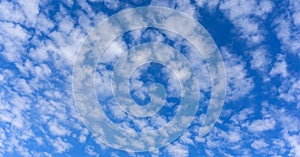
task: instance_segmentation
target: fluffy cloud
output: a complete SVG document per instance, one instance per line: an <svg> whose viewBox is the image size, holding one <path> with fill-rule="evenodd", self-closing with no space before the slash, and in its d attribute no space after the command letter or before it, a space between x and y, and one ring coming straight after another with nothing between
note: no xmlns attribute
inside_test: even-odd
<svg viewBox="0 0 300 157"><path fill-rule="evenodd" d="M271 69L270 74L271 76L280 75L282 77L287 77L288 75L287 67L287 63L286 63L283 55L279 55L277 56L277 60L274 64L274 67Z"/></svg>
<svg viewBox="0 0 300 157"><path fill-rule="evenodd" d="M247 70L245 67L245 65L241 59L228 51L225 47L220 50L223 52L224 57L227 81L227 100L235 100L240 98L246 95L252 90L254 86L253 81L251 77L247 76L248 74Z"/></svg>
<svg viewBox="0 0 300 157"><path fill-rule="evenodd" d="M256 120L251 123L249 127L248 126L249 131L254 132L260 132L274 129L276 124L276 121L273 119L264 119L260 120Z"/></svg>
<svg viewBox="0 0 300 157"><path fill-rule="evenodd" d="M278 88L279 95L279 99L280 98L286 101L291 103L295 103L297 106L297 108L300 108L300 80L297 78L292 77L287 80L283 81L282 85Z"/></svg>
<svg viewBox="0 0 300 157"><path fill-rule="evenodd" d="M300 34L299 23L299 9L300 5L298 1L296 0L290 0L286 3L289 7L284 8L280 16L279 16L273 21L273 25L277 36L280 41L282 46L281 46L283 50L289 53L293 53L299 56L300 44L300 39L299 32Z"/></svg>
<svg viewBox="0 0 300 157"><path fill-rule="evenodd" d="M127 153L108 148L103 145L99 148L94 141L89 139L90 135L78 118L72 97L72 66L76 57L77 51L86 34L99 22L116 11L133 6L139 2L126 3L119 1L64 1L55 3L37 0L28 2L23 0L17 1L0 1L0 127L0 156L18 155L23 156L49 156L69 153L84 145L83 153L92 156L102 156L106 151L113 152L114 156L122 156L126 155L139 156L139 153ZM226 68L228 84L227 91L227 100L223 116L209 134L204 137L197 137L198 123L190 128L177 141L149 155L158 156L168 154L172 156L191 156L190 148L197 149L201 153L212 156L253 156L253 152L263 153L267 156L285 155L294 156L300 156L300 125L298 113L300 106L300 81L296 72L287 71L291 68L295 68L292 63L286 61L290 54L299 56L300 44L300 3L296 0L289 0L285 2L279 2L267 0L231 0L223 1L215 0L175 1L169 2L153 0L150 5L170 7L186 13L191 16L200 9L214 13L226 18L233 26L229 35L236 36L246 45L240 52L239 48L245 45L234 46L235 41L224 41L226 46L220 45ZM112 44L110 52L115 51L106 55L103 59L114 60L127 48L142 43L141 39L159 42L169 42L166 37L176 41L173 46L179 50L185 45L184 41L169 34L156 30L149 29L132 31L132 37L126 46L119 40ZM149 121L126 115L120 108L109 104L108 109L117 121L123 121L116 125L133 132L135 128L144 131L150 131L163 126L171 119L167 116L153 116ZM187 55L198 72L197 77L202 78L200 85L208 93L210 86L209 73L205 67L205 62L199 57ZM259 74L263 73L264 87L269 90L268 81L276 80L270 91L257 91L256 78L255 69ZM98 67L107 80L96 80L102 89L101 94L109 96L109 74L103 72L104 67ZM273 42L266 39L273 35L279 39L281 50L275 50L268 42ZM259 104L260 99L267 99L277 104ZM238 104L234 102L251 94L249 99ZM96 7L101 4L110 11L106 13ZM252 119L257 117L260 113L264 114L262 119ZM258 106L252 106L253 96ZM135 84L135 89L141 89L142 85ZM169 103L167 107L174 107L173 103ZM269 26L274 31L266 30ZM202 112L198 119L203 118ZM193 49L186 50L193 53Z"/></svg>
<svg viewBox="0 0 300 157"><path fill-rule="evenodd" d="M257 150L261 150L260 149L268 146L268 144L263 141L265 140L254 140L256 141L252 142L251 147Z"/></svg>
<svg viewBox="0 0 300 157"><path fill-rule="evenodd" d="M265 19L270 12L272 11L273 7L273 5L271 1L267 0L260 1L252 0L247 1L245 0L229 0L221 3L219 8L224 12L225 16L227 16L241 33L241 38L246 39L251 44L257 44L263 41L264 39L264 33L261 24L257 19Z"/></svg>
<svg viewBox="0 0 300 157"><path fill-rule="evenodd" d="M285 132L284 137L288 142L291 148L292 148L290 152L289 151L289 156L300 156L300 134L291 135L287 133L286 134Z"/></svg>
<svg viewBox="0 0 300 157"><path fill-rule="evenodd" d="M171 144L168 146L167 146L166 150L167 148L169 155L170 153L170 156L174 157L178 156L183 157L187 157L189 154L187 146L184 145L176 142L177 143Z"/></svg>

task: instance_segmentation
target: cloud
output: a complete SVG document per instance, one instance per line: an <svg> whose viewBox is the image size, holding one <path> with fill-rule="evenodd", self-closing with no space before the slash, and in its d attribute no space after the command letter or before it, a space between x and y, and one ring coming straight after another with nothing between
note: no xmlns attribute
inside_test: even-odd
<svg viewBox="0 0 300 157"><path fill-rule="evenodd" d="M271 119L267 119L257 120L253 121L248 128L249 131L254 132L260 132L269 130L273 130L275 128L276 122L275 120L270 118Z"/></svg>
<svg viewBox="0 0 300 157"><path fill-rule="evenodd" d="M29 3L25 0L18 0L18 2L20 6L22 9L23 13L25 16L26 20L24 22L26 26L35 26L36 22L37 19L36 19L39 12L39 6L40 0L34 0Z"/></svg>
<svg viewBox="0 0 300 157"><path fill-rule="evenodd" d="M218 6L220 2L220 0L196 0L197 5L201 7L201 8L208 7L209 9L210 10L215 9L217 6L218 8Z"/></svg>
<svg viewBox="0 0 300 157"><path fill-rule="evenodd" d="M0 4L0 19L2 19L8 21L13 21L19 23L20 23L24 22L26 18L22 11L22 10L21 6L17 5L16 6L14 2L5 1L1 1Z"/></svg>
<svg viewBox="0 0 300 157"><path fill-rule="evenodd" d="M89 146L89 145L85 147L85 152L89 155L95 157L99 157L99 154L95 151L93 146Z"/></svg>
<svg viewBox="0 0 300 157"><path fill-rule="evenodd" d="M279 149L279 151L283 152L287 151L289 154L289 156L300 156L300 145L299 141L300 135L300 120L298 114L298 110L295 111L295 112L288 110L284 108L276 108L272 107L270 111L271 112L273 117L278 121L281 129L280 132L281 137L273 142L275 146Z"/></svg>
<svg viewBox="0 0 300 157"><path fill-rule="evenodd" d="M223 11L224 15L234 24L237 30L241 33L240 37L243 39L247 40L249 42L246 44L257 44L261 43L264 39L264 29L258 19L265 19L270 12L272 11L273 7L273 5L271 1L267 0L260 1L252 0L247 1L243 0L228 0L228 1L221 2L219 7L221 11Z"/></svg>
<svg viewBox="0 0 300 157"><path fill-rule="evenodd" d="M235 131L230 131L229 133L228 131L228 136L227 137L229 142L239 142L241 140L241 136L239 132Z"/></svg>
<svg viewBox="0 0 300 157"><path fill-rule="evenodd" d="M172 8L179 11L183 12L191 16L193 16L193 15L195 11L195 6L192 5L190 1L180 1L182 0L171 1L167 2L169 1L152 0L150 5L152 6L156 6Z"/></svg>
<svg viewBox="0 0 300 157"><path fill-rule="evenodd" d="M282 10L275 20L274 20L272 25L276 33L277 38L279 39L281 43L281 47L284 52L295 54L299 56L299 52L300 48L300 39L299 32L300 34L299 23L299 12L300 12L298 8L300 7L298 1L296 0L290 0L287 2L288 6L289 7L282 8Z"/></svg>
<svg viewBox="0 0 300 157"><path fill-rule="evenodd" d="M54 147L56 152L58 153L62 153L70 149L71 148L71 144L64 141L61 137L56 137L58 138L54 139L49 140L53 143L53 147Z"/></svg>
<svg viewBox="0 0 300 157"><path fill-rule="evenodd" d="M166 149L167 149L169 155L173 157L177 157L178 156L182 157L186 157L190 154L189 153L187 146L184 145L177 142L176 142L173 144L168 145Z"/></svg>
<svg viewBox="0 0 300 157"><path fill-rule="evenodd" d="M15 24L8 22L1 22L0 28L1 30L1 34L5 37L9 39L18 40L22 41L20 42L24 42L28 39L29 35L26 30L19 25L20 24Z"/></svg>
<svg viewBox="0 0 300 157"><path fill-rule="evenodd" d="M268 144L263 141L265 140L254 140L251 145L251 147L257 150L259 150L263 148L268 146Z"/></svg>
<svg viewBox="0 0 300 157"><path fill-rule="evenodd" d="M54 122L50 122L48 123L50 132L54 135L57 136L65 136L71 133L70 132L68 129L63 126L59 124L55 121Z"/></svg>
<svg viewBox="0 0 300 157"><path fill-rule="evenodd" d="M284 56L279 54L278 56L277 54L277 60L274 64L274 65L271 70L270 73L270 75L274 77L274 76L279 75L282 77L284 77L284 78L288 76L287 66L288 66L285 60Z"/></svg>
<svg viewBox="0 0 300 157"><path fill-rule="evenodd" d="M300 80L298 78L292 77L283 81L281 86L278 89L279 94L279 98L280 98L288 102L293 103L297 105L297 108L300 108L300 89Z"/></svg>
<svg viewBox="0 0 300 157"><path fill-rule="evenodd" d="M289 151L289 156L298 156L296 157L300 156L300 134L297 134L291 135L285 132L284 137L288 142L291 148L290 153Z"/></svg>
<svg viewBox="0 0 300 157"><path fill-rule="evenodd" d="M69 32L67 29L51 30L56 25L43 13L38 14L40 9L38 1L33 1L28 4L24 1L16 2L1 2L0 7L7 7L0 10L0 41L3 46L1 50L1 59L10 67L0 67L2 79L0 88L3 93L1 97L1 106L0 119L3 130L7 136L0 137L5 144L0 150L0 154L19 154L23 156L49 156L49 153L43 152L46 147L48 147L46 151L51 152L63 153L73 146L69 143L70 138L65 138L71 135L71 130L75 132L81 129L81 125L78 120L74 106L70 106L72 103L71 90L71 64L62 60L68 58L73 61L77 47L72 44L80 44L81 31L72 27ZM60 29L67 25L66 21L60 25ZM69 40L61 40L68 38ZM65 31L64 33L59 31ZM69 22L74 23L74 21Z"/></svg>
<svg viewBox="0 0 300 157"><path fill-rule="evenodd" d="M237 114L233 115L230 119L232 121L236 124L240 125L246 120L248 120L252 117L250 117L254 112L255 111L251 108L246 108L244 109Z"/></svg>
<svg viewBox="0 0 300 157"><path fill-rule="evenodd" d="M25 51L25 47L24 49L23 45L28 42L27 40L30 36L26 30L18 24L16 24L9 22L4 22L0 21L0 43L3 44L5 53L1 53L1 57L3 55L8 61L13 62L20 62L22 55Z"/></svg>
<svg viewBox="0 0 300 157"><path fill-rule="evenodd" d="M232 100L236 100L245 96L253 89L254 85L253 81L251 77L247 76L248 74L247 70L245 67L245 63L237 56L229 52L230 51L226 48L224 46L221 50L224 58L227 81L227 95L226 100L228 101Z"/></svg>
<svg viewBox="0 0 300 157"><path fill-rule="evenodd" d="M251 57L250 63L251 65L251 69L256 70L260 76L261 78L262 76L263 82L265 82L270 81L270 77L269 73L270 69L272 66L272 56L270 52L264 47L257 47L259 48L252 49L248 51L248 53Z"/></svg>
<svg viewBox="0 0 300 157"><path fill-rule="evenodd" d="M0 109L0 156L15 154L22 156L52 156L53 152L59 155L71 153L79 146L86 145L82 153L93 156L101 156L93 140L86 140L90 136L78 118L72 97L72 66L79 47L87 33L110 13L105 13L85 1L67 1L55 3L43 1L23 1L0 1L0 8ZM271 156L279 155L300 156L300 125L298 113L300 106L300 81L297 74L287 70L294 65L287 63L288 52L299 56L300 44L299 32L300 20L300 5L297 0L290 0L285 3L286 7L269 0L256 1L234 0L223 1L215 0L177 1L167 2L153 0L151 6L164 6L176 9L193 16L196 10L201 9L223 14L233 25L232 33L236 35L252 49L239 52L235 52L235 46L231 49L222 47L222 52L227 70L228 88L228 101L234 105L234 100L238 100L251 94L256 96L260 93L252 93L252 89L256 89L253 69L261 73L264 80L278 79L277 98L263 97L277 104L266 104L261 111L263 118L253 120L260 107L251 108L251 104L244 102L247 107L241 106L241 111L231 108L229 113L221 119L211 133L205 137L196 137L198 124L188 129L178 140L154 153L158 156L168 154L172 156L191 156L189 149L196 149L211 156L253 156L253 149L257 152ZM120 39L111 45L109 52L103 58L115 62L123 50L142 43L141 39L147 41L167 42L167 38L177 41L173 46L179 49L187 45L184 40L173 36L160 30L133 30L131 42L124 45ZM116 124L121 128L133 131L150 131L163 126L170 120L171 116L155 116L150 119L137 119L127 114L116 106L109 104L108 110L113 117L121 122ZM209 91L211 86L208 72L201 57L193 55L194 49L184 49L192 54L185 55L195 69L197 77L201 78L200 85L203 89L204 93ZM281 51L273 61L272 57L275 53L272 45L265 45L266 35L271 33L266 29L268 21L272 23L271 27L281 44ZM112 96L108 93L110 74L103 72L105 66L99 66L103 80L98 80L102 89L100 95ZM114 2L104 0L104 6L114 11L133 6L119 1ZM190 75L178 67L177 71L183 77ZM144 86L136 84L134 89L139 90ZM177 84L176 80L169 79L169 84ZM168 90L175 91L174 86L168 86ZM175 107L172 102L168 107ZM162 133L166 133L170 130L163 130ZM268 83L263 85L268 89ZM154 142L149 137L148 142ZM189 30L186 26L181 28ZM277 132L271 134L267 131Z"/></svg>
<svg viewBox="0 0 300 157"><path fill-rule="evenodd" d="M194 141L192 139L192 133L188 132L186 132L180 137L180 141L185 144L188 144L193 145L194 143Z"/></svg>

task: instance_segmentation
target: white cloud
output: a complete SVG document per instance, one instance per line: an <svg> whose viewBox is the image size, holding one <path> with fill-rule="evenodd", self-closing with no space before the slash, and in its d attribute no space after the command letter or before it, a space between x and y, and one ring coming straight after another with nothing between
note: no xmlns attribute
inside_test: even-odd
<svg viewBox="0 0 300 157"><path fill-rule="evenodd" d="M265 17L265 14L270 12L272 9L272 5L271 1L265 0L258 2L255 0L251 0L247 1L243 0L230 0L222 3L221 2L220 9L221 9L225 11L230 19L236 19L240 17L243 17L248 18L247 16L251 15L255 15L263 18L264 15Z"/></svg>
<svg viewBox="0 0 300 157"><path fill-rule="evenodd" d="M250 44L258 44L264 40L264 28L260 25L262 24L255 19L265 19L268 14L272 11L273 7L273 5L271 1L267 0L260 1L252 0L229 0L221 3L219 8L232 22L241 34L241 38L245 39L250 42L247 43Z"/></svg>
<svg viewBox="0 0 300 157"><path fill-rule="evenodd" d="M39 31L38 33L44 33L48 35L50 33L51 29L53 29L55 25L55 22L51 21L47 16L43 14L39 14L39 16L38 16L36 21L37 21L35 25L35 29ZM38 42L37 44L39 44Z"/></svg>
<svg viewBox="0 0 300 157"><path fill-rule="evenodd" d="M24 21L26 25L30 26L34 26L35 25L37 16L39 12L39 4L40 0L34 0L30 1L30 3L27 2L29 1L23 0L18 0L18 4L19 3L26 18L26 20Z"/></svg>
<svg viewBox="0 0 300 157"><path fill-rule="evenodd" d="M57 153L62 153L70 149L71 148L71 144L64 141L61 137L57 137L56 139L50 139L51 143L52 142L55 149Z"/></svg>
<svg viewBox="0 0 300 157"><path fill-rule="evenodd" d="M254 140L256 141L252 142L251 147L257 150L261 150L260 149L268 146L267 142L266 144L264 140Z"/></svg>
<svg viewBox="0 0 300 157"><path fill-rule="evenodd" d="M14 40L20 40L21 42L25 42L29 36L26 30L23 29L19 24L15 24L8 22L0 22L0 26L1 34L2 35L7 38Z"/></svg>
<svg viewBox="0 0 300 157"><path fill-rule="evenodd" d="M193 16L195 9L195 8L191 3L190 1L183 1L179 0L173 1L166 1L156 0L152 0L151 3L152 6L154 6L167 7L175 9L179 11L184 12L190 16Z"/></svg>
<svg viewBox="0 0 300 157"><path fill-rule="evenodd" d="M48 65L46 64L42 64L38 66L36 66L35 65L34 70L36 78L40 80L47 80L50 76L52 73L52 72Z"/></svg>
<svg viewBox="0 0 300 157"><path fill-rule="evenodd" d="M72 147L69 137L72 131L74 138L77 131L82 129L78 119L75 107L69 104L73 104L71 89L71 81L72 64L75 58L77 49L78 49L86 31L90 28L93 23L96 23L105 16L90 17L95 15L85 2L78 2L82 7L86 8L85 13L91 13L87 15L87 22L78 24L87 30L74 28L75 21L71 17L67 16L63 5L59 4L60 12L53 17L56 22L51 21L47 13L47 9L51 9L51 3L35 1L26 1L12 2L0 1L0 31L1 57L12 63L11 69L4 69L0 68L1 89L0 96L1 109L0 114L1 127L0 134L0 156L4 156L8 154L18 154L22 156L52 156L48 153L64 153ZM35 152L46 147L48 152ZM85 137L81 137L77 140L83 142ZM3 136L8 133L10 136ZM27 47L30 43L30 49Z"/></svg>
<svg viewBox="0 0 300 157"><path fill-rule="evenodd" d="M296 26L300 26L300 11L296 12L294 12L292 16L293 16L293 21Z"/></svg>
<svg viewBox="0 0 300 157"><path fill-rule="evenodd" d="M251 68L256 69L263 71L264 71L264 70L269 63L269 61L267 57L266 51L263 49L256 49L258 50L251 51L250 54L252 54L251 67Z"/></svg>
<svg viewBox="0 0 300 157"><path fill-rule="evenodd" d="M267 119L257 120L253 121L248 128L249 131L254 132L260 132L269 130L273 130L275 128L276 122L274 119L270 118L271 119Z"/></svg>
<svg viewBox="0 0 300 157"><path fill-rule="evenodd" d="M70 131L62 125L58 124L55 120L54 122L50 122L48 123L49 127L49 129L53 135L58 136L65 136L71 133L70 132Z"/></svg>
<svg viewBox="0 0 300 157"><path fill-rule="evenodd" d="M299 56L300 44L300 39L299 32L300 34L299 23L299 12L300 12L298 8L300 7L298 1L296 0L289 0L287 3L289 6L285 8L283 12L273 21L273 25L278 39L280 40L282 49L287 52L289 53L293 53Z"/></svg>
<svg viewBox="0 0 300 157"><path fill-rule="evenodd" d="M107 47L105 51L101 57L100 61L104 63L116 63L120 58L120 57L126 53L127 53L127 50L126 45L123 41L119 39L119 40L113 42Z"/></svg>
<svg viewBox="0 0 300 157"><path fill-rule="evenodd" d="M240 124L244 122L245 120L249 120L250 119L250 115L254 113L254 110L251 108L247 108L243 109L243 110L239 112L239 114L234 115L229 119L231 120L236 124Z"/></svg>
<svg viewBox="0 0 300 157"><path fill-rule="evenodd" d="M300 80L297 78L292 77L288 79L283 81L281 86L278 89L279 94L279 98L280 98L286 101L291 103L295 103L297 104L297 108L300 108Z"/></svg>
<svg viewBox="0 0 300 157"><path fill-rule="evenodd" d="M25 79L14 79L16 80L12 81L13 86L14 84L14 89L20 93L20 94L24 94L31 95L33 91L31 86L29 85Z"/></svg>
<svg viewBox="0 0 300 157"><path fill-rule="evenodd" d="M3 81L4 79L3 75L1 73L0 75L0 81Z"/></svg>
<svg viewBox="0 0 300 157"><path fill-rule="evenodd" d="M24 22L26 18L25 17L23 13L22 12L22 8L20 6L16 5L12 2L5 1L1 1L0 4L0 19L1 19L9 21L13 21L19 23Z"/></svg>
<svg viewBox="0 0 300 157"><path fill-rule="evenodd" d="M180 137L180 141L185 144L188 144L193 145L194 143L194 141L192 139L192 134L190 132L186 132Z"/></svg>
<svg viewBox="0 0 300 157"><path fill-rule="evenodd" d="M95 157L99 157L99 154L95 151L93 146L89 146L89 145L85 147L85 152L91 156Z"/></svg>
<svg viewBox="0 0 300 157"><path fill-rule="evenodd" d="M288 76L287 65L287 64L283 55L277 55L277 60L274 64L274 67L271 69L270 74L272 76L280 75L280 76L285 78L286 77Z"/></svg>
<svg viewBox="0 0 300 157"><path fill-rule="evenodd" d="M19 62L22 56L23 52L25 52L23 45L29 41L26 40L30 37L27 31L20 26L19 24L15 24L8 22L2 22L1 20L0 25L0 43L2 43L4 47L4 53L0 54L3 55L8 61L13 62Z"/></svg>
<svg viewBox="0 0 300 157"><path fill-rule="evenodd" d="M151 29L145 29L147 30L143 30L142 33L142 34L140 34L140 39L136 42L141 42L142 39L149 39L154 42L164 43L162 42L166 39L165 38L163 35L164 31L163 30ZM136 33L132 34L137 36L134 38L136 38L139 33L140 33L142 32L139 32L137 29Z"/></svg>
<svg viewBox="0 0 300 157"><path fill-rule="evenodd" d="M270 80L269 76L269 72L271 64L271 58L270 60L271 55L272 54L268 53L266 49L262 47L260 47L253 50L250 50L249 53L251 55L251 59L250 64L251 64L251 68L258 71L258 72L261 76L262 77L264 82L268 81Z"/></svg>
<svg viewBox="0 0 300 157"><path fill-rule="evenodd" d="M231 131L229 132L227 137L229 142L238 142L242 139L241 138L240 132L235 131Z"/></svg>
<svg viewBox="0 0 300 157"><path fill-rule="evenodd" d="M279 123L281 128L280 132L282 136L278 139L273 141L273 142L275 146L273 146L277 148L282 152L288 152L290 157L291 156L300 156L300 141L300 121L297 109L295 112L288 110L284 108L275 108L271 107L271 112L273 116Z"/></svg>
<svg viewBox="0 0 300 157"><path fill-rule="evenodd" d="M175 144L171 144L166 147L166 150L167 148L169 154L171 155L169 156L175 157L179 157L177 156L183 157L187 157L189 155L188 148L184 145L177 142L173 143Z"/></svg>
<svg viewBox="0 0 300 157"><path fill-rule="evenodd" d="M218 6L220 2L220 0L196 0L197 5L203 8L206 7L208 7L210 10L215 8L218 7Z"/></svg>
<svg viewBox="0 0 300 157"><path fill-rule="evenodd" d="M215 156L215 154L212 150L206 149L205 150L206 155L211 156L209 157Z"/></svg>
<svg viewBox="0 0 300 157"><path fill-rule="evenodd" d="M69 16L64 16L63 19L62 18L59 24L59 31L63 32L62 33L66 34L66 35L70 33L70 32L74 26L74 22L72 18Z"/></svg>
<svg viewBox="0 0 300 157"><path fill-rule="evenodd" d="M82 143L86 142L88 131L79 125L74 106L69 106L72 102L70 89L71 75L70 70L78 48L83 38L93 25L106 17L101 14L95 14L91 6L84 1L78 1L79 6L84 10L76 10L74 14L80 14L78 21L68 16L66 11L60 4L60 15L55 16L56 22L51 21L39 6L39 1L32 1L28 5L26 1L14 2L0 1L0 18L7 22L0 22L0 43L3 43L4 51L3 56L17 67L20 73L8 70L1 70L0 78L1 84L0 100L1 106L0 121L5 124L0 130L0 156L5 156L7 152L12 153L16 152L24 156L51 156L52 150L48 152L38 152L30 151L30 146L26 142L34 137L38 146L51 145L57 153L66 153L72 146L68 138L56 136L69 136L74 131L73 137L77 137L75 133L81 131L77 141ZM229 0L221 2L220 7L225 16L229 18L238 30L241 38L248 40L252 43L259 43L264 40L264 29L259 21L266 18L273 7L272 2L265 0L261 1ZM249 94L254 85L248 74L245 63L238 56L225 52L225 57L228 75L228 100L236 100ZM281 15L274 23L275 30L285 49L298 52L300 38L298 38L299 30L295 27L300 25L297 1L290 0L290 6L291 14L286 17ZM278 59L270 71L271 76L280 75L287 78L279 89L279 97L289 102L297 103L300 109L300 83L299 79L291 77L287 70L287 63L283 60ZM244 133L230 125L230 131L226 132L218 130L213 136L217 138L222 137L230 143L235 144L232 149L240 148L241 139L253 132L259 132L274 129L277 124L274 117L270 115L265 119L253 121L249 126L250 133ZM278 118L283 124L284 139L290 147L290 156L299 156L299 117L278 114ZM173 156L189 156L188 148L185 144L193 145L192 134L188 132L179 138L181 143L176 142L165 149ZM251 68L263 71L268 71L269 58L264 49L257 49L252 52ZM151 1L152 5L161 5L168 6L187 13L192 16L196 8L189 2L178 1L170 4L160 1ZM151 122L141 121L134 121L141 130L153 130L152 126L161 127L167 122L165 117L153 117ZM243 126L247 125L254 111L253 109L245 109L230 118L235 124ZM35 36L29 42L37 46L28 50L29 56L24 56L23 52L27 51L25 46L32 35L26 28L27 26L36 27L36 35L46 34L50 39L41 39ZM206 142L206 146L219 147L225 141L195 137L197 142ZM219 6L219 0L206 1L199 0L195 2L203 8L207 7L213 9ZM266 138L252 142L251 147L258 150L267 147ZM163 41L164 37L158 32L143 34L156 41ZM122 111L111 106L114 116L123 120L126 116ZM198 75L206 80L200 85L209 88L209 80L205 72ZM96 150L92 147L87 146L85 150L88 155L97 156ZM123 47L113 44L113 50L117 50L110 58L120 54ZM107 1L105 5L110 8L115 9L120 6ZM275 141L277 147L285 147L285 142ZM207 154L213 155L214 151L204 148ZM129 130L130 126L126 121L122 126ZM32 121L31 114L40 118ZM73 5L72 1L64 2L69 6ZM192 57L196 63L200 64L198 59ZM58 78L51 75L59 73ZM75 21L79 24L74 28ZM46 135L39 138L39 134ZM55 135L49 138L48 134ZM141 37L141 32L136 35ZM23 61L23 57L29 57Z"/></svg>
<svg viewBox="0 0 300 157"><path fill-rule="evenodd" d="M291 135L287 133L284 133L284 137L288 142L291 148L290 153L289 151L289 156L296 156L296 157L300 156L300 134Z"/></svg>
<svg viewBox="0 0 300 157"><path fill-rule="evenodd" d="M121 5L120 6L120 1L118 0L103 0L106 6L111 9L116 9L120 7Z"/></svg>
<svg viewBox="0 0 300 157"><path fill-rule="evenodd" d="M113 117L119 120L127 118L127 116L126 112L125 112L117 105L110 105L110 110L112 111L112 115L115 116Z"/></svg>
<svg viewBox="0 0 300 157"><path fill-rule="evenodd" d="M88 133L89 134L88 130L84 128L83 130L82 128L82 130L79 137L79 142L81 143L85 143L87 138Z"/></svg>
<svg viewBox="0 0 300 157"><path fill-rule="evenodd" d="M293 133L300 132L300 120L298 116L293 114L293 113L294 112L290 111L285 110L287 109L281 108L274 111L274 117L277 117L278 121L280 121L281 126L284 132L285 131Z"/></svg>
<svg viewBox="0 0 300 157"><path fill-rule="evenodd" d="M226 48L222 48L221 50L224 57L226 74L227 80L227 94L226 98L228 101L233 100L235 100L247 95L253 88L254 86L252 78L247 76L247 69L245 68L245 64L240 58L229 52Z"/></svg>

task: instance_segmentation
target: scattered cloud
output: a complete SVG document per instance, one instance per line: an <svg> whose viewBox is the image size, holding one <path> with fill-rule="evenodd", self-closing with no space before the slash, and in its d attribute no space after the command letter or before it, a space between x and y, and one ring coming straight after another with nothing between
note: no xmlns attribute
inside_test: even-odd
<svg viewBox="0 0 300 157"><path fill-rule="evenodd" d="M203 137L198 136L199 124L203 117L203 109L199 109L200 114L190 128L179 138L167 146L149 154L153 156L191 156L191 150L195 149L200 155L215 156L252 156L256 153L268 156L300 156L300 122L299 118L300 98L300 81L297 73L289 70L299 68L288 62L289 57L299 56L300 44L300 3L296 0L288 0L284 2L265 0L231 0L223 1L217 0L175 1L169 2L153 0L150 5L167 7L182 11L188 15L194 16L195 12L201 10L208 10L210 14L218 14L225 22L233 25L229 34L240 42L246 44L236 46L236 41L224 41L226 45L219 45L226 69L227 79L227 94L225 110L217 124L207 136ZM28 2L24 0L16 1L0 1L0 8L0 156L50 156L70 154L75 151L90 156L103 156L102 153L113 152L112 156L138 156L138 154L122 152L97 144L79 119L72 96L72 68L81 44L89 31L101 21L121 9L133 7L137 4L144 5L136 2L127 3L119 1L75 1L49 2L36 0ZM107 65L114 64L126 50L146 41L168 43L176 49L184 51L187 58L195 71L201 88L201 101L210 95L211 82L205 62L185 40L173 33L165 30L151 28L128 32L130 38L120 38L112 43L103 57L95 75L96 84L101 90L96 89L96 93L108 99L113 96L110 92L110 80L111 76ZM178 110L175 102L167 102L167 109L175 108L167 112L167 115L156 115L148 119L137 118L129 115L115 104L109 102L106 109L119 128L132 131L152 131L165 125ZM134 80L133 89L140 92L135 93L141 100L147 93L141 78ZM179 91L175 86L168 86L167 91L173 93L174 98ZM179 68L175 70L184 78L189 75L184 68ZM176 79L169 78L166 84L171 85L178 85ZM258 91L258 86L263 86L271 91ZM263 77L263 83L257 82L256 77ZM97 8L103 5L107 10ZM265 93L271 96L259 95ZM164 75L171 75L166 71ZM275 103L270 105L267 101ZM253 94L255 101L251 99ZM281 49L277 50L278 45ZM258 118L262 114L262 118Z"/></svg>
<svg viewBox="0 0 300 157"><path fill-rule="evenodd" d="M263 148L268 146L269 145L262 140L256 140L252 142L251 147L257 150L259 150Z"/></svg>
<svg viewBox="0 0 300 157"><path fill-rule="evenodd" d="M224 62L225 66L227 81L227 99L225 100L235 100L245 96L253 89L254 85L252 78L248 76L248 73L246 67L245 69L245 64L239 57L234 55L235 54L230 53L228 49L224 47L224 48L221 49L224 59L225 63Z"/></svg>
<svg viewBox="0 0 300 157"><path fill-rule="evenodd" d="M168 150L168 154L173 157L179 156L184 157L185 157L189 156L189 152L187 146L184 145L176 142L176 143L168 145L166 149Z"/></svg>
<svg viewBox="0 0 300 157"><path fill-rule="evenodd" d="M270 74L272 76L280 75L282 77L286 77L288 76L287 65L286 61L285 60L283 55L279 55L277 56L277 60L274 64L274 67L271 69Z"/></svg>
<svg viewBox="0 0 300 157"><path fill-rule="evenodd" d="M279 94L279 98L280 98L290 103L294 103L299 110L300 106L300 95L299 97L300 91L300 80L297 78L295 78L293 77L283 81L281 86L278 89Z"/></svg>
<svg viewBox="0 0 300 157"><path fill-rule="evenodd" d="M260 1L252 0L248 1L242 0L231 0L220 3L219 9L223 11L225 16L235 25L236 29L238 29L241 35L239 36L243 39L246 39L250 45L253 44L258 44L265 40L264 35L264 28L261 22L260 23L258 19L260 19L264 20L272 10L273 9L273 5L271 1L267 0Z"/></svg>
<svg viewBox="0 0 300 157"><path fill-rule="evenodd" d="M284 52L291 53L295 54L299 56L299 52L300 46L299 42L300 38L299 33L300 33L299 24L299 8L300 6L298 1L296 0L290 0L286 2L287 7L283 8L282 6L282 12L273 22L273 26L276 33L277 38L279 39L281 43L281 47Z"/></svg>
<svg viewBox="0 0 300 157"><path fill-rule="evenodd" d="M275 128L276 122L274 119L264 119L262 120L256 120L251 123L249 127L248 126L249 131L254 132L260 132L269 130L273 130Z"/></svg>

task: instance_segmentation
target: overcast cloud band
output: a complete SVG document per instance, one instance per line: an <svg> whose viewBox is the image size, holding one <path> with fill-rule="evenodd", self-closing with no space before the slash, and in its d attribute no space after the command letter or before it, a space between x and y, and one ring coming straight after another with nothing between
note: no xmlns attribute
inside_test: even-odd
<svg viewBox="0 0 300 157"><path fill-rule="evenodd" d="M97 140L113 148L134 152L147 151L162 147L173 141L181 135L190 124L197 110L199 95L199 87L192 70L180 54L166 45L154 43L138 46L132 50L132 54L130 53L118 63L124 66L119 66L114 70L113 85L114 94L120 105L124 110L131 114L138 116L150 116L156 113L160 108L165 97L161 93L163 90L161 86L155 86L152 93L151 97L153 101L149 107L143 108L137 105L131 100L129 100L128 91L129 85L125 83L129 77L130 72L138 65L152 61L161 63L168 66L171 70L183 68L187 68L191 75L186 78L182 78L178 77L181 83L181 108L167 125L152 132L130 132L125 130L121 130L113 124L101 108L95 93L94 86L94 74L98 59L109 45L118 37L130 30L152 27L165 29L175 33L187 39L197 50L205 60L211 77L212 87L211 97L209 106L201 127L199 131L199 136L203 136L208 133L215 123L221 113L225 97L226 82L225 71L222 59L218 49L210 35L199 23L183 13L170 9L159 7L142 7L122 11L101 22L88 36L84 42L79 52L74 66L73 81L73 94L77 109L83 122ZM146 59L142 61L134 60L134 53L138 54ZM181 67L172 66L171 62L183 63ZM164 54L169 60L162 59L159 55ZM127 73L122 74L123 68L128 68ZM148 57L145 57L146 52L151 52ZM133 61L131 66L129 60Z"/></svg>

